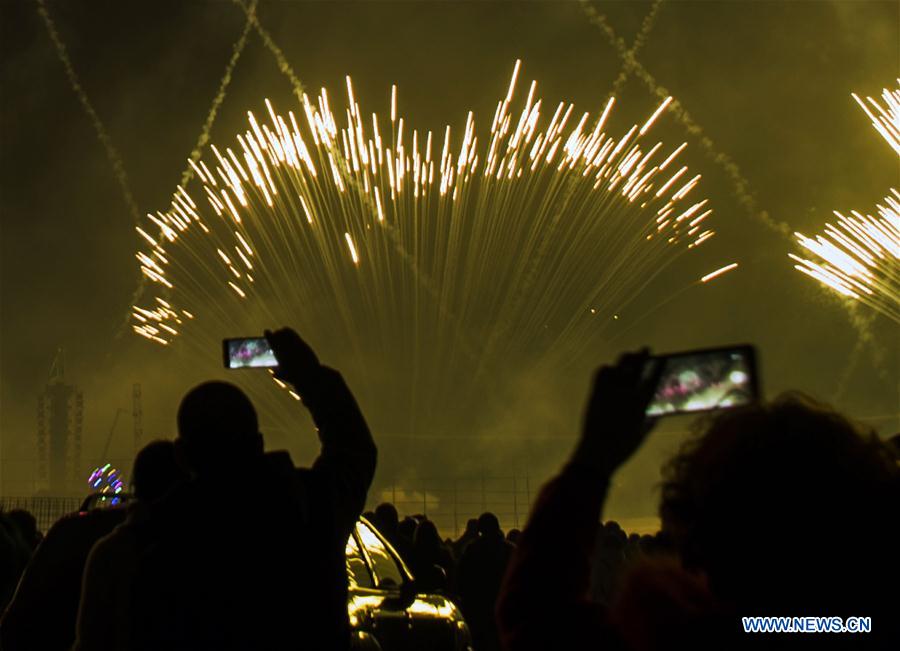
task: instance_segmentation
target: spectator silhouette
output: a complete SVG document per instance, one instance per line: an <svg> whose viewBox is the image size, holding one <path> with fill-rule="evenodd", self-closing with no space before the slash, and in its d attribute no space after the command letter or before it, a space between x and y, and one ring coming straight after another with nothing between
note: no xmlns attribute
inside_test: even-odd
<svg viewBox="0 0 900 651"><path fill-rule="evenodd" d="M626 535L615 521L611 521L604 525L598 525L598 531L592 556L590 590L591 598L598 604L606 605L610 603L618 585L621 572L625 562L625 549L627 541Z"/></svg>
<svg viewBox="0 0 900 651"><path fill-rule="evenodd" d="M375 467L376 449L362 414L339 373L320 364L314 352L291 329L266 334L279 364L275 377L291 384L312 414L323 448L311 468L295 468L287 452L264 453L255 410L247 397L235 385L210 381L189 391L179 407L177 446L193 478L153 505L147 519L134 528L141 552L132 589L123 598L130 609L129 647L135 649L348 649L350 644L345 546L363 507Z"/></svg>
<svg viewBox="0 0 900 651"><path fill-rule="evenodd" d="M398 533L398 538L403 546L411 551L415 535L415 532L419 524L419 520L412 516L405 516L400 522L397 529Z"/></svg>
<svg viewBox="0 0 900 651"><path fill-rule="evenodd" d="M139 533L148 521L152 506L188 479L188 474L178 461L175 444L171 441L157 440L146 445L136 456L132 473L132 488L136 500L128 506L125 522L95 544L86 559L81 557L85 578L78 577L82 596L64 613L65 621L73 625L68 629L69 645L60 648L70 648L72 638L77 638L75 649L105 648L110 649L130 648L133 624L129 596L134 589L137 568L143 548Z"/></svg>
<svg viewBox="0 0 900 651"><path fill-rule="evenodd" d="M511 651L555 648L632 649L737 648L749 643L770 647L781 640L744 635L740 617L750 615L872 616L873 634L833 640L889 648L897 643L896 594L898 567L892 560L899 543L897 530L898 470L883 446L869 434L863 435L841 415L794 394L771 403L724 411L709 421L701 434L681 451L666 468L660 509L665 535L659 538L661 545L672 544L679 556L645 558L623 577L621 593L608 610L586 597L593 540L612 475L640 445L652 425L643 416L657 379L644 376L646 353L624 356L616 366L601 368L596 377L579 444L565 469L542 489L508 570L497 611L505 647Z"/></svg>
<svg viewBox="0 0 900 651"><path fill-rule="evenodd" d="M426 592L447 589L450 580L453 575L454 565L451 554L445 547L441 539L435 524L429 520L424 520L419 523L414 535L414 541L411 562L413 574L419 589Z"/></svg>
<svg viewBox="0 0 900 651"><path fill-rule="evenodd" d="M509 542L514 545L517 543L518 539L521 534L521 530L517 528L512 528L507 532L506 539Z"/></svg>
<svg viewBox="0 0 900 651"><path fill-rule="evenodd" d="M873 615L876 630L885 632L898 621L887 609L889 591L896 595L898 565L887 561L900 548L898 470L885 447L869 432L861 431L843 416L801 394L786 394L769 404L725 412L710 421L703 435L690 440L665 468L660 511L664 531L669 534L686 568L705 575L714 594L727 606L750 616L784 612L793 615Z"/></svg>
<svg viewBox="0 0 900 651"><path fill-rule="evenodd" d="M13 600L0 623L0 639L4 651L32 649L54 650L70 649L74 641L76 620L82 588L82 575L92 546L127 518L124 508L105 508L78 513L62 518L53 525L36 551L23 576ZM155 441L144 447L135 458L132 474L132 490L138 502L130 507L133 513L138 505L158 498L184 474L175 463L173 442Z"/></svg>
<svg viewBox="0 0 900 651"><path fill-rule="evenodd" d="M11 599L22 574L28 563L31 556L31 550L27 541L16 523L8 514L0 512L0 613L6 608Z"/></svg>
<svg viewBox="0 0 900 651"><path fill-rule="evenodd" d="M494 611L502 579L515 546L505 540L497 517L491 513L483 513L477 520L478 537L467 546L458 564L457 577L457 590L461 603L462 610L471 632L475 648L481 651L500 648L494 617Z"/></svg>
<svg viewBox="0 0 900 651"><path fill-rule="evenodd" d="M387 502L378 505L375 510L373 523L385 537L388 541L405 561L411 562L412 556L412 540L401 534L399 524L400 524L398 511L394 505Z"/></svg>
<svg viewBox="0 0 900 651"><path fill-rule="evenodd" d="M69 649L74 639L75 623L81 591L82 576L88 554L95 543L125 519L125 509L111 508L67 515L58 520L49 530L27 565L14 595L0 621L0 647L6 651L22 649Z"/></svg>
<svg viewBox="0 0 900 651"><path fill-rule="evenodd" d="M889 438L886 443L889 450L894 456L897 462L900 463L900 433L898 433Z"/></svg>
<svg viewBox="0 0 900 651"><path fill-rule="evenodd" d="M459 562L466 548L470 543L478 538L478 520L474 517L467 520L465 531L453 543L451 549L455 559Z"/></svg>
<svg viewBox="0 0 900 651"><path fill-rule="evenodd" d="M23 509L14 509L8 512L8 517L18 529L23 540L32 552L38 547L43 537L37 526L37 521L34 515L28 511Z"/></svg>
<svg viewBox="0 0 900 651"><path fill-rule="evenodd" d="M386 538L391 542L392 537L396 537L399 520L399 515L395 506L392 503L384 502L375 507L373 523Z"/></svg>

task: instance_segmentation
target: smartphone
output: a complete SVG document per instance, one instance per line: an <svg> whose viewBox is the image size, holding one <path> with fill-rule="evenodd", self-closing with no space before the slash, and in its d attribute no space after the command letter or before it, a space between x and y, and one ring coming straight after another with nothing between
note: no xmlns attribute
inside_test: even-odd
<svg viewBox="0 0 900 651"><path fill-rule="evenodd" d="M743 406L757 401L759 397L759 385L755 349L750 345L738 345L726 347L690 351L651 357L644 370L645 378L660 373L655 393L646 411L647 416L657 417L666 415L690 413Z"/></svg>
<svg viewBox="0 0 900 651"><path fill-rule="evenodd" d="M223 340L223 359L225 367L229 369L254 368L269 368L278 366L278 362L266 338L262 337L250 337L246 338L231 338Z"/></svg>

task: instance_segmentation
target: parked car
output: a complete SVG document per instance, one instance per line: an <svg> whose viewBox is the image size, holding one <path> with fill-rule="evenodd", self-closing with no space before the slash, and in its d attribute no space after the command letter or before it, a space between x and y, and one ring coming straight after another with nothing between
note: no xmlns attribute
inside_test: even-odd
<svg viewBox="0 0 900 651"><path fill-rule="evenodd" d="M413 576L400 556L372 524L362 517L347 542L346 553L349 586L348 597L348 612L356 649L360 651L471 651L472 647L470 633L460 611L451 600L440 594L419 592ZM113 495L100 493L87 496L80 511L102 508L121 508L134 498L126 494Z"/></svg>
<svg viewBox="0 0 900 651"><path fill-rule="evenodd" d="M361 639L374 638L367 641L369 648L385 651L427 650L442 651L470 651L472 647L470 633L461 613L452 601L440 594L418 592L413 576L401 558L376 528L363 518L359 521L346 549L349 584L348 609L352 628Z"/></svg>

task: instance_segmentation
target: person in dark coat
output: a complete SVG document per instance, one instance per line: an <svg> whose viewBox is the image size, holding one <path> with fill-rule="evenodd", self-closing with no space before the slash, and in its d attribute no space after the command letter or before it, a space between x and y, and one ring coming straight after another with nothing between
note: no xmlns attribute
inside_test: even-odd
<svg viewBox="0 0 900 651"><path fill-rule="evenodd" d="M585 415L581 439L564 469L541 489L505 577L496 613L506 651L561 649L653 651L690 649L797 648L800 637L818 648L900 649L900 621L896 616L896 587L900 582L894 551L899 548L896 505L900 504L900 472L883 444L870 432L831 409L799 394L786 394L772 401L726 410L709 419L664 468L660 511L663 535L655 542L662 554L641 554L625 572L610 605L590 599L591 553L613 474L640 446L653 424L645 415L658 378L646 375L648 350L598 370ZM871 616L870 633L814 635L746 634L747 616L783 615L790 619Z"/></svg>
<svg viewBox="0 0 900 651"><path fill-rule="evenodd" d="M420 590L425 592L443 590L447 589L454 575L454 564L451 554L442 541L435 524L427 519L420 522L415 530L411 561L411 568Z"/></svg>
<svg viewBox="0 0 900 651"><path fill-rule="evenodd" d="M488 651L501 649L494 617L495 605L505 571L515 547L505 539L497 517L491 513L483 513L477 520L478 538L472 541L466 548L459 563L457 573L457 590L461 603L461 609L470 628L475 648Z"/></svg>
<svg viewBox="0 0 900 651"><path fill-rule="evenodd" d="M0 511L0 612L4 610L12 598L18 584L31 556L31 550L27 541L15 521L7 514Z"/></svg>
<svg viewBox="0 0 900 651"><path fill-rule="evenodd" d="M82 587L82 577L89 553L94 545L126 519L126 508L112 507L74 513L59 520L52 526L39 546L27 567L13 599L0 622L0 645L4 651L29 651L35 649L46 651L63 651L71 648L75 638L75 628ZM160 498L187 475L176 463L174 445L171 441L154 441L145 446L135 457L132 474L132 489L136 502L128 506L132 516L144 506ZM116 602L118 595L110 600Z"/></svg>
<svg viewBox="0 0 900 651"><path fill-rule="evenodd" d="M265 453L254 407L240 389L224 382L208 382L189 391L178 408L178 447L193 477L154 506L146 519L131 526L138 553L136 567L126 567L130 561L98 546L87 563L76 650L81 651L105 650L111 642L136 651L155 649L349 649L350 633L347 605L348 584L345 553L346 543L364 507L367 491L375 471L376 447L354 397L337 371L321 365L313 351L295 332L286 329L266 335L278 361L276 377L291 384L311 413L323 448L311 468L296 468L286 452ZM133 571L134 580L121 601L126 604L128 627L113 631L90 605L90 594L114 572Z"/></svg>

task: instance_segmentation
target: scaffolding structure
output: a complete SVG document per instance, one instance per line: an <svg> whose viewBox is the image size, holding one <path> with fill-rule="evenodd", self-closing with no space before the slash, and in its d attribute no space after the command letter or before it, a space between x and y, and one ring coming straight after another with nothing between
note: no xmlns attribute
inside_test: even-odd
<svg viewBox="0 0 900 651"><path fill-rule="evenodd" d="M81 469L83 413L83 394L78 387L65 381L65 357L63 349L59 349L51 367L48 382L43 392L38 396L37 413L37 448L36 491L56 495L66 495L76 489Z"/></svg>

